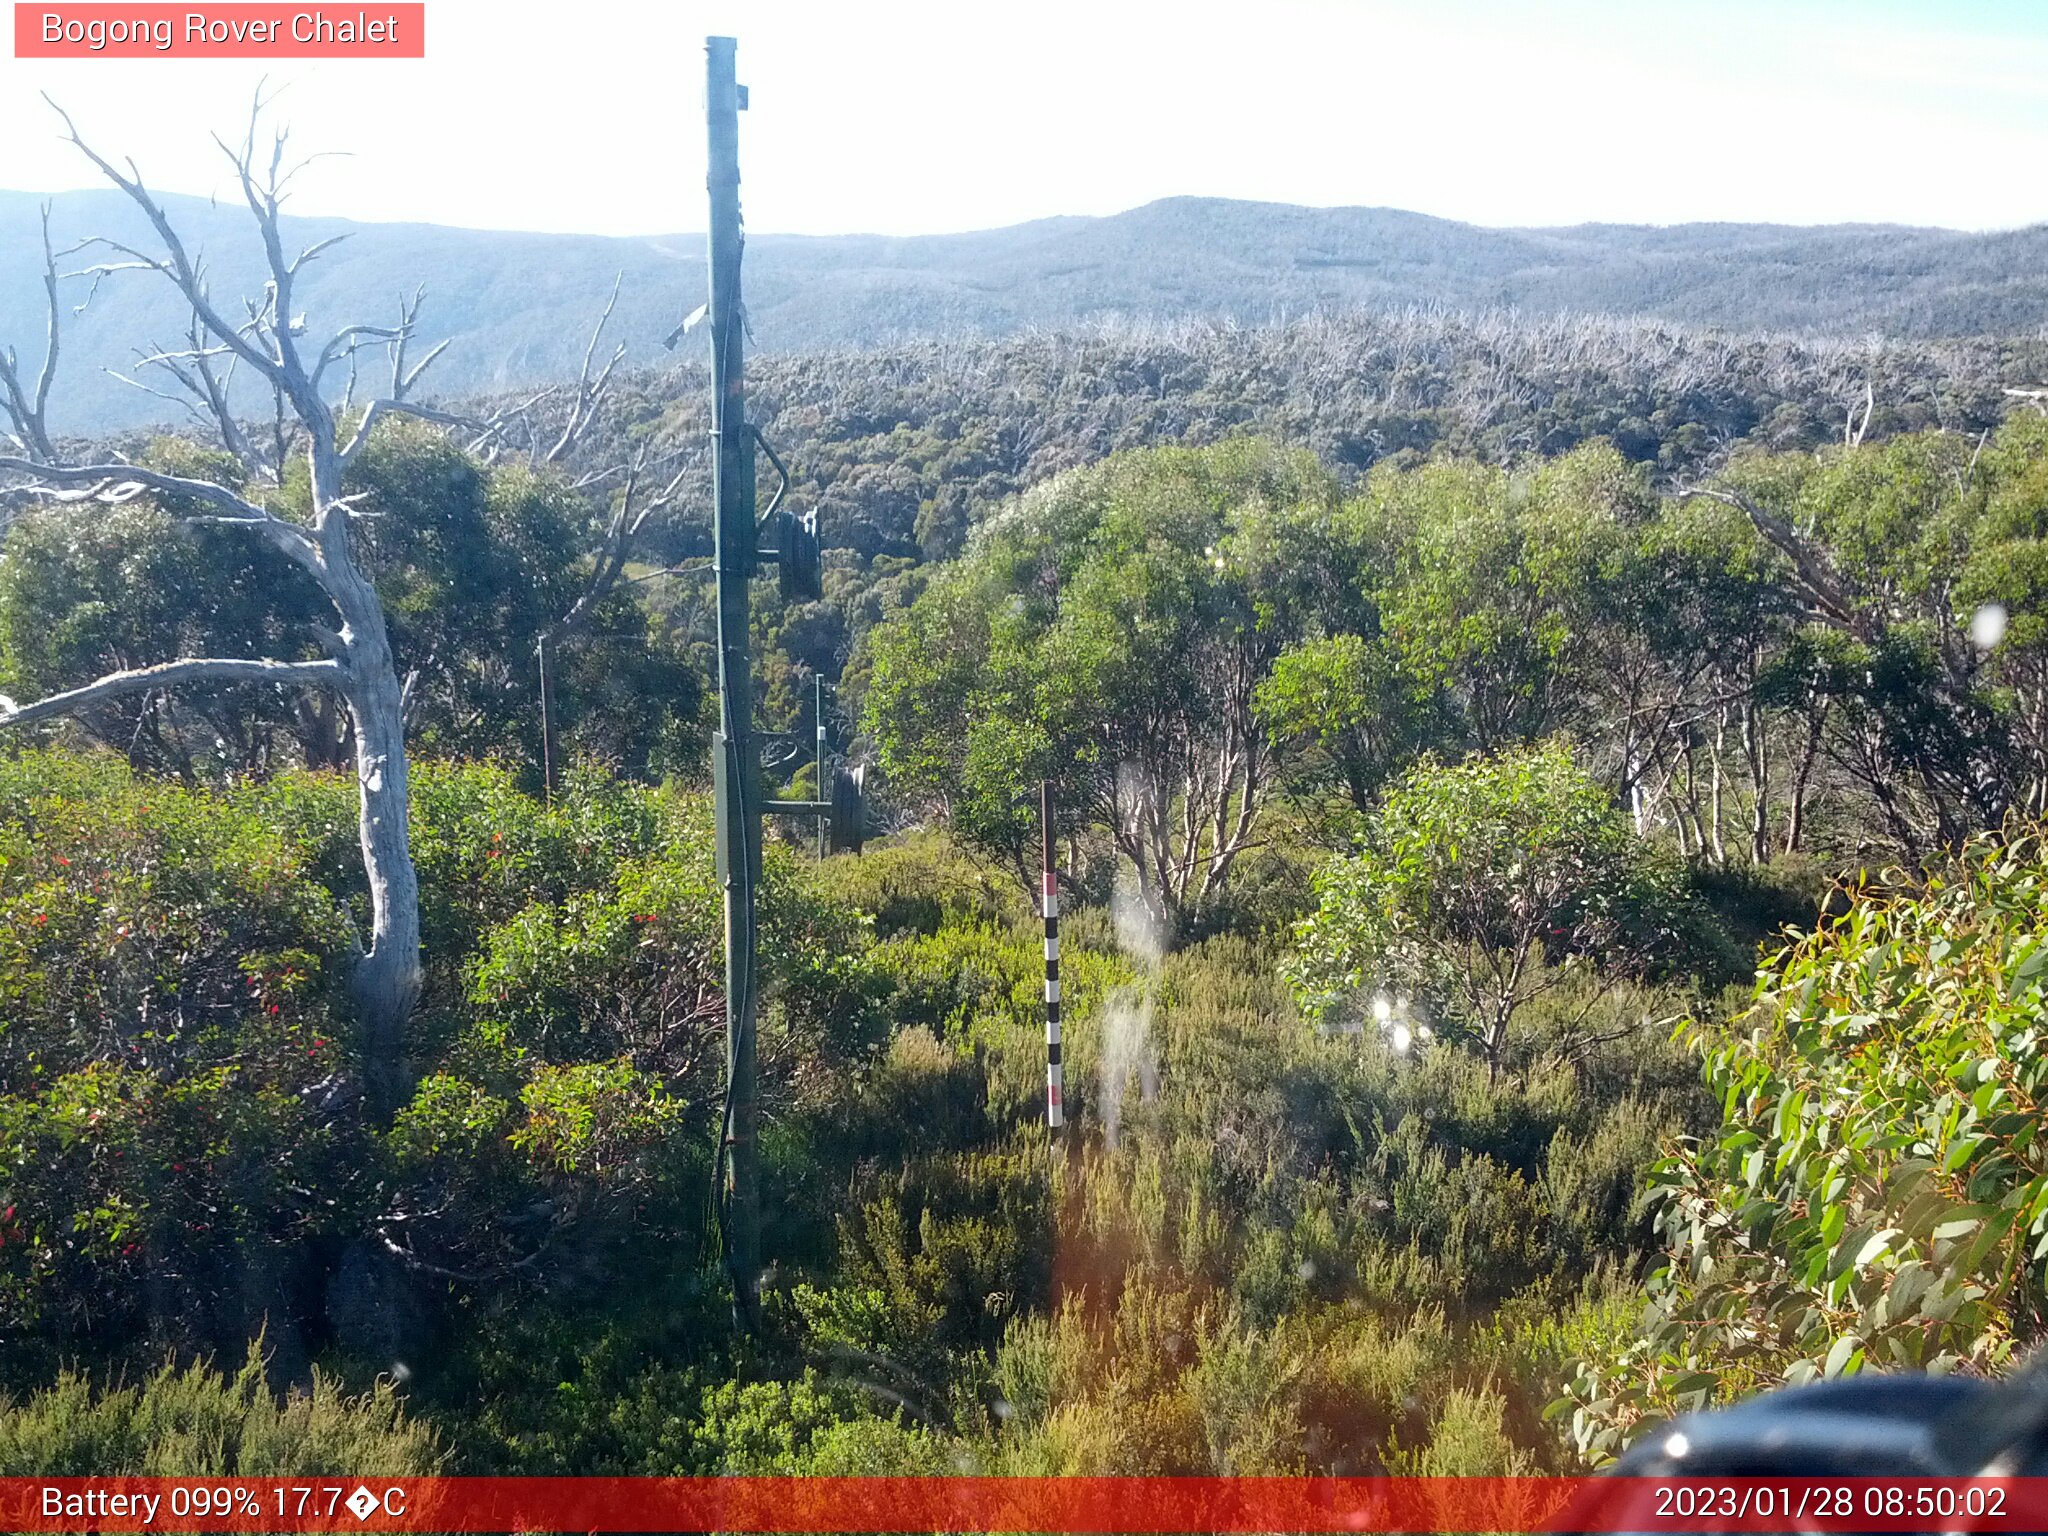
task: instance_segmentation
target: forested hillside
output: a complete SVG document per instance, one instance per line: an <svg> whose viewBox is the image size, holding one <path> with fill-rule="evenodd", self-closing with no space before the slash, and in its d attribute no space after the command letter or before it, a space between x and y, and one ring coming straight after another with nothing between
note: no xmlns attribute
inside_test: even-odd
<svg viewBox="0 0 2048 1536"><path fill-rule="evenodd" d="M2048 978L2048 426L2038 339L1800 342L1651 323L1418 312L1037 333L760 359L755 416L827 545L821 597L789 602L766 575L752 593L765 791L813 799L812 727L872 774L868 851L819 857L808 836L772 836L761 871L762 1317L735 1327L713 1176L726 1141L724 917L708 779L717 652L706 550L703 376L568 370L547 396L418 399L413 321L361 348L302 324L289 257L231 321L175 247L164 263L198 315L193 423L108 444L53 433L23 391L6 395L0 534L0 1472L1502 1473L1595 1466L1676 1411L1863 1368L2005 1372L2042 1336L2048 1180L2039 1138ZM1048 1135L1037 809L1049 785L1061 899L1067 1126ZM273 387L269 419L241 418L202 387L216 346ZM388 378L339 405L321 375L389 344Z"/></svg>
<svg viewBox="0 0 2048 1536"><path fill-rule="evenodd" d="M1500 464L1562 452L1599 437L1666 477L1698 476L1743 443L1779 451L1938 427L1971 436L1998 424L2015 402L2004 392L2048 379L2048 339L2022 337L1906 343L1717 334L1652 323L1416 310L1249 328L1206 324L1046 333L997 342L923 342L878 350L757 358L751 374L752 409L776 443L790 447L798 495L818 506L825 543L867 557L954 553L969 526L1037 479L1121 449L1258 432L1312 448L1346 481L1380 461L1446 452ZM688 370L641 382L638 400L620 407L618 430L632 440L650 436L699 463L702 374ZM686 506L702 510L709 481L695 468Z"/></svg>
<svg viewBox="0 0 2048 1536"><path fill-rule="evenodd" d="M1387 208L1314 208L1176 197L1105 218L1055 218L998 230L922 237L749 235L748 294L753 331L771 352L793 355L937 337L999 337L1047 327L1209 320L1260 326L1304 315L1427 308L1640 316L1718 330L1910 339L2037 333L2048 320L2048 234L2041 228L1983 234L1889 226L1676 225L1494 230ZM616 332L635 367L663 362L661 344L705 290L702 235L618 239L284 217L282 232L294 250L345 235L348 241L306 268L299 295L312 328L391 312L398 297L425 285L427 335L455 341L437 376L438 388L465 394L546 382L574 372L585 325L622 277ZM188 322L168 287L104 284L75 326L73 363L58 384L61 413L85 433L168 420L164 403L103 372L130 373L139 348L175 342ZM248 291L261 280L234 204L171 196L164 200L225 291ZM149 233L119 194L80 191L55 198L50 228L60 249L94 234L136 245ZM37 335L43 295L27 259L0 270L0 336ZM0 249L28 254L38 248L40 197L0 191ZM83 278L65 286L73 303L90 287Z"/></svg>
<svg viewBox="0 0 2048 1536"><path fill-rule="evenodd" d="M1849 439L1943 429L1972 444L2019 403L2004 392L2048 377L2048 345L2025 341L1862 344L1720 337L1679 328L1581 318L1546 322L1414 312L1255 329L1194 325L1133 332L1052 333L1000 342L921 343L881 351L756 359L751 379L756 417L793 471L795 504L817 508L828 570L825 600L763 614L767 711L773 724L808 729L811 673L837 680L874 622L916 593L927 563L959 554L973 530L1029 486L1122 450L1256 434L1312 450L1347 489L1380 465L1407 468L1445 454L1503 467L1606 440L1662 489L1700 482L1740 453L1818 451ZM645 447L682 476L675 511L644 528L639 556L652 569L678 569L644 588L652 602L700 613L707 598L709 471L698 426L706 409L699 371L629 379L584 452L596 463Z"/></svg>

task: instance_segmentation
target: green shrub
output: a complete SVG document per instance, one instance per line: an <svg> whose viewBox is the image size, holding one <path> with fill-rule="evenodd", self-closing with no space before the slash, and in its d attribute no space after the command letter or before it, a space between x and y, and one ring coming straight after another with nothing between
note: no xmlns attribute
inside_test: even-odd
<svg viewBox="0 0 2048 1536"><path fill-rule="evenodd" d="M198 1354L238 1348L267 1325L284 1374L303 1373L308 1344L339 1334L345 1365L389 1365L394 1346L340 1319L362 1290L365 1253L376 1270L374 1311L438 1345L403 1350L424 1376L466 1380L504 1288L540 1283L559 1305L557 1325L655 1246L668 1284L705 1266L704 1198L722 1071L722 964L706 800L574 773L551 808L521 794L505 771L478 765L422 765L413 828L430 928L430 986L406 1039L419 1087L382 1134L365 1123L343 978L349 963L348 907L362 894L352 785L331 777L292 773L248 789L210 793L145 782L110 758L27 751L0 758L0 1329L25 1341L0 1363L8 1382L46 1382L61 1360L138 1363L170 1347ZM867 938L857 913L815 893L805 867L784 851L768 858L760 914L769 993L760 1024L773 1173L787 1107L830 1099L873 1042Z"/></svg>
<svg viewBox="0 0 2048 1536"><path fill-rule="evenodd" d="M936 1475L956 1469L943 1440L895 1413L877 1414L858 1385L808 1371L796 1380L748 1383L724 1382L706 1389L693 1443L694 1469L703 1475Z"/></svg>
<svg viewBox="0 0 2048 1536"><path fill-rule="evenodd" d="M597 768L571 768L552 807L521 791L515 772L501 764L423 759L410 764L411 850L420 885L422 945L430 966L457 960L473 948L487 929L537 902L560 903L572 893L606 885L622 862L652 852L691 820L689 799L626 784ZM356 785L352 774L299 772L283 773L239 792L237 797L301 851L308 872L365 922L368 902L359 841Z"/></svg>
<svg viewBox="0 0 2048 1536"><path fill-rule="evenodd" d="M1270 1326L1266 1329L1226 1327L1203 1333L1197 1359L1184 1376L1184 1387L1201 1418L1210 1466L1222 1475L1265 1476L1295 1474L1303 1470L1303 1426L1299 1409L1302 1381L1309 1363L1301 1340Z"/></svg>
<svg viewBox="0 0 2048 1536"><path fill-rule="evenodd" d="M1659 1171L1659 1229L1668 1248L1639 1337L1615 1360L1587 1363L1569 1397L1578 1446L1597 1458L1665 1416L1767 1387L1873 1369L2000 1371L2033 1333L2044 1300L2042 1262L2048 1254L2048 1173L2039 1108L2048 1077L2039 1029L2048 968L2048 880L2039 836L1980 844L1921 889L1859 890L1842 918L1784 951L1762 975L1751 1014L1727 1032L1701 1027L1708 1085L1723 1107L1718 1133L1681 1144Z"/></svg>
<svg viewBox="0 0 2048 1536"><path fill-rule="evenodd" d="M1015 874L973 856L941 830L914 831L869 845L861 857L829 859L817 868L821 890L870 917L876 936L885 939L905 934L935 935L941 928L978 921L1008 926L1028 920L1034 913L1027 894Z"/></svg>
<svg viewBox="0 0 2048 1536"><path fill-rule="evenodd" d="M1316 880L1321 906L1299 925L1292 968L1305 1011L1318 1018L1364 1021L1368 1013L1398 1043L1438 1034L1470 1043L1495 1074L1525 1051L1519 1014L1581 966L1605 979L1647 970L1673 931L1674 883L1632 831L1607 792L1556 743L1447 767L1427 759L1384 797L1354 855L1328 863ZM1545 1043L1550 1057L1566 1060L1585 1046L1584 1030Z"/></svg>
<svg viewBox="0 0 2048 1536"><path fill-rule="evenodd" d="M15 1477L202 1476L421 1476L441 1471L444 1455L431 1428L406 1412L390 1382L381 1380L362 1396L345 1395L332 1378L315 1371L310 1388L277 1395L265 1384L262 1358L253 1346L242 1368L228 1376L206 1365L162 1366L137 1387L95 1386L76 1372L65 1370L53 1385L16 1400L0 1397L0 1475Z"/></svg>
<svg viewBox="0 0 2048 1536"><path fill-rule="evenodd" d="M307 1247L360 1219L369 1170L348 1084L359 1079L354 1030L337 984L347 925L288 844L250 812L206 794L141 780L112 759L32 751L0 758L0 1213L0 1329L27 1339L5 1362L11 1374L49 1366L45 1350L77 1358L116 1343L129 1350L238 1348L285 1298Z"/></svg>
<svg viewBox="0 0 2048 1536"><path fill-rule="evenodd" d="M435 1370L418 1374L411 1387L445 1427L461 1472L471 1475L681 1475L700 1470L696 1441L706 1382L730 1375L730 1303L696 1253L655 1231L622 1252L606 1253L584 1284L557 1284L545 1292L501 1285L472 1294ZM631 1274L632 1284L615 1283L620 1274Z"/></svg>
<svg viewBox="0 0 2048 1536"><path fill-rule="evenodd" d="M839 1283L831 1292L804 1292L810 1330L817 1341L897 1363L943 1395L944 1352L994 1347L1011 1315L1049 1299L1053 1233L1042 1151L1029 1146L1015 1150L918 1159L877 1180L860 1212L841 1217Z"/></svg>
<svg viewBox="0 0 2048 1536"><path fill-rule="evenodd" d="M1311 1360L1299 1394L1305 1451L1312 1465L1351 1474L1373 1471L1397 1435L1412 1439L1427 1433L1429 1408L1455 1366L1460 1349L1441 1307L1434 1305L1386 1318L1347 1316L1337 1318Z"/></svg>

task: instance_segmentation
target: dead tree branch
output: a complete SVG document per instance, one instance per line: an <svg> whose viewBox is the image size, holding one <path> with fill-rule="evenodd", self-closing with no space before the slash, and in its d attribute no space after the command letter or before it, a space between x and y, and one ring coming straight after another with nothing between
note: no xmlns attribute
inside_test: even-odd
<svg viewBox="0 0 2048 1536"><path fill-rule="evenodd" d="M616 367L627 350L621 341L593 379L592 366L603 335L617 304L623 280L622 271L615 278L614 287L594 327L585 351L569 415L557 440L544 456L546 462L559 463L571 453L591 425L608 390Z"/></svg>
<svg viewBox="0 0 2048 1536"><path fill-rule="evenodd" d="M629 558L635 540L652 517L672 506L682 486L687 470L679 468L657 491L636 501L647 469L644 453L626 471L626 479L617 504L612 512L591 582L546 636L551 640L576 629L617 583Z"/></svg>
<svg viewBox="0 0 2048 1536"><path fill-rule="evenodd" d="M1743 512L1757 532L1792 564L1797 589L1822 618L1865 641L1875 639L1866 620L1857 609L1822 549L1798 534L1789 521L1761 505L1752 497L1740 491L1709 487L1681 487L1678 492L1681 498L1707 498Z"/></svg>
<svg viewBox="0 0 2048 1536"><path fill-rule="evenodd" d="M32 384L25 385L17 355L12 346L0 351L0 389L4 389L4 405L11 428L10 437L29 458L46 464L58 457L47 428L47 404L60 352L61 322L56 261L49 230L51 206L46 202L41 207L41 229L44 258L42 281L46 296L47 324L44 358Z"/></svg>
<svg viewBox="0 0 2048 1536"><path fill-rule="evenodd" d="M12 726L71 715L91 706L129 695L203 682L339 687L344 679L341 664L333 660L294 662L248 658L189 658L108 674L88 684L20 706L0 698L0 725Z"/></svg>

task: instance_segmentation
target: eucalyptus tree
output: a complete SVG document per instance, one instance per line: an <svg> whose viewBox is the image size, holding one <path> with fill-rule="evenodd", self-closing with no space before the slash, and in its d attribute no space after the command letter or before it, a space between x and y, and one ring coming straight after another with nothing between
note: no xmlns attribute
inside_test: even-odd
<svg viewBox="0 0 2048 1536"><path fill-rule="evenodd" d="M1025 791L1046 778L1070 823L1104 831L1130 866L1151 917L1170 930L1210 908L1249 846L1276 779L1276 755L1257 710L1257 692L1291 638L1303 579L1300 528L1327 525L1335 506L1335 486L1311 456L1237 439L1211 448L1134 451L1056 478L1020 499L980 530L961 562L936 576L908 610L871 633L866 719L896 793L945 817L969 840L1025 865L1036 822Z"/></svg>
<svg viewBox="0 0 2048 1536"><path fill-rule="evenodd" d="M1440 690L1452 697L1466 744L1484 752L1525 745L1582 723L1587 673L1604 607L1602 591L1628 546L1630 530L1650 518L1654 507L1641 473L1607 445L1594 445L1525 470L1507 471L1468 461L1437 461L1415 470L1377 469L1346 516L1366 524L1361 544L1377 553L1362 573L1393 661L1424 690Z"/></svg>
<svg viewBox="0 0 2048 1536"><path fill-rule="evenodd" d="M1665 501L1653 521L1632 528L1603 572L1584 675L1590 742L1601 753L1640 834L1666 822L1675 829L1680 851L1724 861L1727 823L1746 811L1744 834L1750 862L1761 863L1772 853L1771 800L1782 785L1799 804L1814 761L1810 742L1781 744L1783 716L1800 711L1802 694L1782 665L1792 625L1778 558L1737 512L1702 502ZM1787 834L1796 841L1796 810Z"/></svg>
<svg viewBox="0 0 2048 1536"><path fill-rule="evenodd" d="M1718 480L1689 492L1738 510L1777 556L1786 604L1809 633L1800 646L1814 707L1826 711L1817 739L1830 766L1872 805L1887 840L1913 855L1959 844L1970 832L1999 827L2010 810L2040 807L2048 772L2041 750L2043 640L2037 619L2048 530L2040 509L2048 462L2048 433L2036 419L2021 419L1976 438L1935 431L1846 446L1821 456L1782 456L1739 462Z"/></svg>
<svg viewBox="0 0 2048 1536"><path fill-rule="evenodd" d="M1283 651L1255 694L1259 714L1277 749L1289 759L1289 789L1310 806L1318 795L1336 795L1353 813L1370 814L1387 784L1423 753L1455 743L1458 720L1446 689L1422 682L1404 668L1383 637L1343 631L1305 639Z"/></svg>
<svg viewBox="0 0 2048 1536"><path fill-rule="evenodd" d="M1984 501L1967 560L1955 580L1954 607L1957 618L1968 613L1971 646L1984 655L1991 684L2024 767L2014 800L2028 815L2048 816L2048 416L2029 412L2014 418L1983 444L1976 465L1984 480Z"/></svg>

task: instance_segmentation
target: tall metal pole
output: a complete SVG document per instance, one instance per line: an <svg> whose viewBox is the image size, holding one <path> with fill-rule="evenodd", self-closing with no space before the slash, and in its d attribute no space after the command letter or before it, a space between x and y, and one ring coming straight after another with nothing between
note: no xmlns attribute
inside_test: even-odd
<svg viewBox="0 0 2048 1536"><path fill-rule="evenodd" d="M827 748L828 739L824 703L824 688L822 673L814 673L814 710L815 726L814 789L815 797L821 801L828 800L832 789L826 778ZM828 827L826 818L819 817L816 834L817 857L821 862L828 854Z"/></svg>
<svg viewBox="0 0 2048 1536"><path fill-rule="evenodd" d="M1050 1133L1056 1137L1063 1125L1063 1077L1058 919L1059 915L1052 794L1050 781L1041 781L1042 866L1042 908L1044 924L1046 1045L1047 1051L1047 1125Z"/></svg>
<svg viewBox="0 0 2048 1536"><path fill-rule="evenodd" d="M738 1324L751 1331L758 1326L760 1260L756 1069L756 903L761 857L761 790L757 740L753 729L749 644L749 585L757 555L753 442L745 415L737 115L744 102L735 74L736 39L710 36L706 41L709 226L709 325L712 355L712 432L714 451L714 564L718 593L720 727L713 747L719 877L723 889L726 960L727 1088L721 1143L723 1163L722 1238Z"/></svg>

